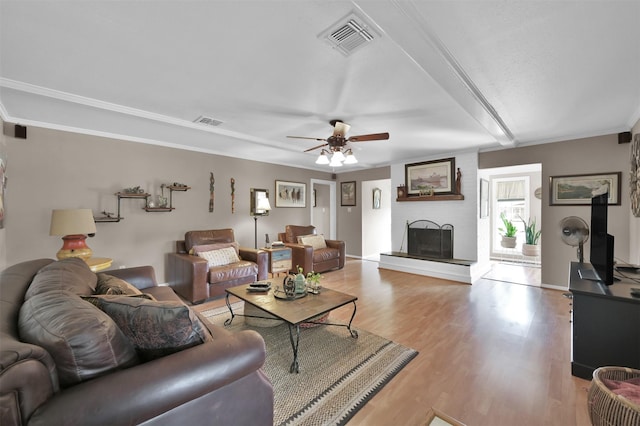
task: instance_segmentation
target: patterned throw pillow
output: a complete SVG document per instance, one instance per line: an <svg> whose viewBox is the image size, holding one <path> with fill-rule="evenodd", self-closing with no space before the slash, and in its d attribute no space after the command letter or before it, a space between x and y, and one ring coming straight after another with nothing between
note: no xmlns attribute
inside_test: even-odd
<svg viewBox="0 0 640 426"><path fill-rule="evenodd" d="M298 236L298 244L308 245L312 246L314 250L317 249L327 248L326 243L323 235L307 235L303 236Z"/></svg>
<svg viewBox="0 0 640 426"><path fill-rule="evenodd" d="M176 352L213 340L211 335L192 310L180 302L164 301L153 301L138 297L120 296L104 296L97 298L97 306L109 316L133 345L143 360L150 360Z"/></svg>
<svg viewBox="0 0 640 426"><path fill-rule="evenodd" d="M207 251L203 252L198 252L197 255L207 260L210 267L227 265L232 263L239 262L240 260L234 248L233 247L229 247L216 250Z"/></svg>
<svg viewBox="0 0 640 426"><path fill-rule="evenodd" d="M121 279L104 273L97 274L98 279L95 293L101 295L139 295L143 293L140 290L131 284Z"/></svg>

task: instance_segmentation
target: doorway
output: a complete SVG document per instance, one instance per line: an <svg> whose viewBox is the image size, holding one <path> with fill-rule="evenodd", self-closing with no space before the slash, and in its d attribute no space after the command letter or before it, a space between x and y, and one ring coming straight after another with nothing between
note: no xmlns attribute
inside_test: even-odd
<svg viewBox="0 0 640 426"><path fill-rule="evenodd" d="M360 200L361 206L362 239L361 243L362 251L362 260L380 261L380 253L391 252L391 207L392 199L391 194L392 188L390 179L381 179L379 180L363 181Z"/></svg>
<svg viewBox="0 0 640 426"><path fill-rule="evenodd" d="M535 220L537 229L542 229L542 204L541 200L542 170L542 164L533 164L481 170L483 175L488 179L490 188L489 215L490 228L489 235L491 270L484 278L491 279L499 279L504 281L537 286L541 286L541 278L542 256L538 254L533 256L524 254L522 248L526 241L525 232L525 221L531 222ZM516 247L504 247L501 241L505 226L502 217L510 221L516 227ZM538 245L543 244L539 240Z"/></svg>
<svg viewBox="0 0 640 426"><path fill-rule="evenodd" d="M324 235L329 239L336 239L336 216L337 212L336 201L336 182L326 180L310 179L310 224L316 227L316 233Z"/></svg>

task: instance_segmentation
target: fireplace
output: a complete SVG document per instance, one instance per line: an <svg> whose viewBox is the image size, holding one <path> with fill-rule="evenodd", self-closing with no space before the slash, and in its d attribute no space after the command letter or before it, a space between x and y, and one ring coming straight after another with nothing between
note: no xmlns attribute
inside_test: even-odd
<svg viewBox="0 0 640 426"><path fill-rule="evenodd" d="M449 224L439 225L431 220L418 220L407 224L408 254L412 256L441 259L453 259L453 225Z"/></svg>

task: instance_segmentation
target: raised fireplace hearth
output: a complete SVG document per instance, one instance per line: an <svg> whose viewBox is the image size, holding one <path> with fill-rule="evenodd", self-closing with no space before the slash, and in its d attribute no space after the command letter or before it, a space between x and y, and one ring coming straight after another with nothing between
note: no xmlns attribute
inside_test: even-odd
<svg viewBox="0 0 640 426"><path fill-rule="evenodd" d="M450 224L441 225L429 220L418 220L407 224L407 242L408 244L407 255L425 258L442 259L453 259L454 226Z"/></svg>

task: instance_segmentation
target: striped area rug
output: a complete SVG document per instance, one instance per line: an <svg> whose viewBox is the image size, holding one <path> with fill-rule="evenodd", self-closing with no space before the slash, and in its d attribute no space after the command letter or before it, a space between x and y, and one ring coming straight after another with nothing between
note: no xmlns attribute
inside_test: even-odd
<svg viewBox="0 0 640 426"><path fill-rule="evenodd" d="M419 353L403 346L361 329L357 329L359 335L357 339L352 338L345 327L322 326L301 330L299 353L300 374L290 374L289 370L293 357L287 325L283 324L273 327L251 327L245 324L244 317L236 317L228 329L234 331L253 329L260 333L266 342L267 356L263 370L274 386L274 425L343 425ZM215 324L220 325L229 317L228 309L225 307L201 311L202 315ZM242 313L243 301L233 305L234 312Z"/></svg>

